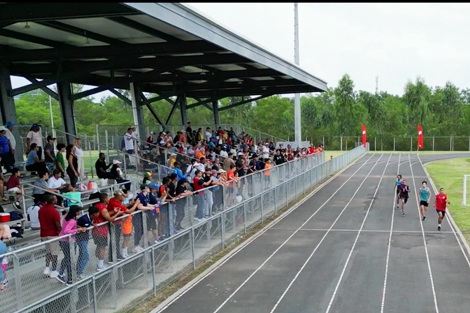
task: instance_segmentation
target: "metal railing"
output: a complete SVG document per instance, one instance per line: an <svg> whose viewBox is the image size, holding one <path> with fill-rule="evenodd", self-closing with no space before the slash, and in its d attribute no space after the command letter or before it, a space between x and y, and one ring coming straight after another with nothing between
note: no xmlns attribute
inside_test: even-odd
<svg viewBox="0 0 470 313"><path fill-rule="evenodd" d="M83 236L69 235L10 252L1 257L8 257L9 263L6 273L9 284L0 295L0 313L19 312L99 312L116 311L133 302L136 298L157 292L185 273L192 270L211 255L223 249L231 242L267 218L306 194L311 188L345 166L368 150L359 147L326 162L316 163L312 159L323 160L324 154L298 160L241 178L240 182L228 182L228 187L218 186L205 189L203 194L199 191L197 195L189 196L161 205L158 217L150 211L145 212L139 211L107 225L96 225L109 233L106 239L107 249L104 259L113 263L102 271L96 272L99 252L93 254L101 232L97 230L91 237L92 230ZM44 277L43 273L46 251L66 237L71 244L61 243L62 253L55 249L58 260L57 270L62 265L65 270L70 266L73 285L62 285L53 279ZM202 220L195 220L192 215L196 212L200 216L206 210L208 217ZM130 255L119 261L118 256L126 251ZM157 235L170 235L155 243ZM83 279L77 280L77 271L84 275ZM62 273L67 276L67 270Z"/></svg>

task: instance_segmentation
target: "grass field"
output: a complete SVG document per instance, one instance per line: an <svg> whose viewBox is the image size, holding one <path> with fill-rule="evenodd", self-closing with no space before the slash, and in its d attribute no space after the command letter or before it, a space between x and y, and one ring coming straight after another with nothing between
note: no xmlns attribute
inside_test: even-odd
<svg viewBox="0 0 470 313"><path fill-rule="evenodd" d="M470 244L470 207L468 207L461 205L463 193L463 174L470 174L470 159L466 158L458 158L454 159L444 160L430 163L425 166L438 189L442 187L444 188L451 204L448 206L453 218L467 240Z"/></svg>
<svg viewBox="0 0 470 313"><path fill-rule="evenodd" d="M343 154L348 151L341 151L335 150L329 151L325 150L325 160L329 160L332 155L334 159L335 158Z"/></svg>

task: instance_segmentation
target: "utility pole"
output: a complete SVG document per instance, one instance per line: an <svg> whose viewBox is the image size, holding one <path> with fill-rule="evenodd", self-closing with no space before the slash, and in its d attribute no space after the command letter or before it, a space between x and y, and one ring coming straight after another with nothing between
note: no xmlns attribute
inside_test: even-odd
<svg viewBox="0 0 470 313"><path fill-rule="evenodd" d="M376 89L375 93L378 94L378 76L376 76Z"/></svg>
<svg viewBox="0 0 470 313"><path fill-rule="evenodd" d="M301 115L300 94L296 92L295 97L294 105L295 104L294 110L295 120L295 143L297 147L301 147ZM298 14L298 3L294 3L294 60L296 65L299 65L299 37Z"/></svg>

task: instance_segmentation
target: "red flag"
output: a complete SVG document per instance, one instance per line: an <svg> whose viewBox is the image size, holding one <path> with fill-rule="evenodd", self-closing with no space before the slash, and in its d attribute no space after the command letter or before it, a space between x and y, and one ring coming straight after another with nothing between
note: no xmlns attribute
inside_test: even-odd
<svg viewBox="0 0 470 313"><path fill-rule="evenodd" d="M362 124L362 136L363 146L365 149L366 145L366 128L364 124Z"/></svg>
<svg viewBox="0 0 470 313"><path fill-rule="evenodd" d="M418 149L423 149L423 133L421 125L418 125Z"/></svg>

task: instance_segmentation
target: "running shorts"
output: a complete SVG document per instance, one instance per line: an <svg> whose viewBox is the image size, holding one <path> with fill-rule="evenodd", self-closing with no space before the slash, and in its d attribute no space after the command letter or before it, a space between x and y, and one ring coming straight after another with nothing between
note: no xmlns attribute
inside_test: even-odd
<svg viewBox="0 0 470 313"><path fill-rule="evenodd" d="M443 217L445 217L446 211L436 210L436 211L439 215L439 212L441 212Z"/></svg>
<svg viewBox="0 0 470 313"><path fill-rule="evenodd" d="M420 206L423 206L428 207L428 202L426 201L420 201Z"/></svg>
<svg viewBox="0 0 470 313"><path fill-rule="evenodd" d="M400 199L402 199L406 205L408 198L409 197L400 196Z"/></svg>

